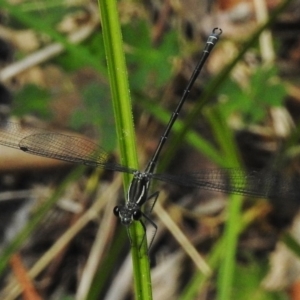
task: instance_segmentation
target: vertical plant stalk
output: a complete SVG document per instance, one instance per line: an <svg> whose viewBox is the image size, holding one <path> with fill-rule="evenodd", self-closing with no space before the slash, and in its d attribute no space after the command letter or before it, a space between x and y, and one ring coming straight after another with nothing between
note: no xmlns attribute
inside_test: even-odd
<svg viewBox="0 0 300 300"><path fill-rule="evenodd" d="M224 248L221 254L218 273L217 288L218 292L217 295L217 299L230 299L234 273L236 265L236 250L239 234L239 225L241 222L243 197L240 195L230 195L230 197L226 213L227 215L227 219L225 225L223 243ZM222 157L228 164L226 167L236 167L241 168L241 160L240 160L238 148L235 142L233 133L231 131L226 125L226 117L218 107L214 107L205 110L207 119L211 125L213 133L221 149ZM236 179L232 178L230 179L234 181Z"/></svg>
<svg viewBox="0 0 300 300"><path fill-rule="evenodd" d="M110 82L112 97L120 154L121 164L138 169L137 157L135 143L135 134L134 130L127 72L123 47L121 30L118 15L118 10L116 1L112 0L98 0L100 11L102 28ZM145 242L139 251L139 242L143 236L143 229L138 222L134 222L129 228L132 242L132 252L135 294L136 299L152 299L152 295L150 269L147 253L147 246ZM124 192L125 196L131 179L129 174L124 173Z"/></svg>

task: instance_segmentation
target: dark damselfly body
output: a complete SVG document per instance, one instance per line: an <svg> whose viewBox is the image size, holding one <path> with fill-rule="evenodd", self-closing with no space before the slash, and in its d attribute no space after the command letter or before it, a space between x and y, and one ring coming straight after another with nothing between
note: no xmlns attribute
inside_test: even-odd
<svg viewBox="0 0 300 300"><path fill-rule="evenodd" d="M210 53L217 42L222 32L220 28L215 28L212 33L208 38L206 45L199 62L195 69L179 102L170 119L151 159L144 172L115 163L108 162L109 155L97 145L90 141L80 137L66 135L58 133L36 130L23 130L21 126L15 123L10 122L2 123L0 130L0 144L10 147L16 148L31 154L82 164L94 167L99 167L108 170L123 172L133 174L133 178L129 187L125 205L119 205L114 208L114 214L120 218L122 224L126 226L128 232L128 228L133 221L139 221L143 227L145 232L142 244L146 235L145 219L154 227L155 231L149 245L149 250L154 239L157 230L157 226L149 216L143 212L142 207L149 199L154 199L151 210L154 206L160 192L148 195L150 181L154 179L179 185L198 188L262 197L271 197L277 182L283 178L267 172L250 171L246 172L240 169L208 169L193 173L177 175L167 174L158 174L154 173L157 162L162 149L166 141L183 105L186 100L193 85ZM287 190L290 185L286 183L281 190L277 189L276 194L284 194L292 190Z"/></svg>

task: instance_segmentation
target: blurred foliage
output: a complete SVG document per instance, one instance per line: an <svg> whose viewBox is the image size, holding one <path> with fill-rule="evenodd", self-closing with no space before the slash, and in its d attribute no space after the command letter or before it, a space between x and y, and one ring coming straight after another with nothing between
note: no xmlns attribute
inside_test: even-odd
<svg viewBox="0 0 300 300"><path fill-rule="evenodd" d="M71 296L62 296L64 297L60 300L74 300L75 298Z"/></svg>
<svg viewBox="0 0 300 300"><path fill-rule="evenodd" d="M84 127L91 125L99 130L99 135L101 138L101 143L102 147L108 151L114 150L116 146L116 134L115 129L114 116L112 106L110 99L110 92L108 87L103 86L99 86L99 83L95 82L91 82L85 86L81 91L81 95L83 102L83 106L76 109L70 119L69 125L77 131Z"/></svg>
<svg viewBox="0 0 300 300"><path fill-rule="evenodd" d="M61 1L50 1L52 2L46 1L23 1L25 2L20 1L18 4L18 8L21 10L24 15L29 14L33 18L37 20L41 19L44 21L39 25L43 26L43 22L50 26L56 27L63 17L71 13L79 12L84 10L84 7L80 6L72 5L66 5ZM16 29L24 29L24 24L17 16L16 18L12 13L9 17L10 27Z"/></svg>
<svg viewBox="0 0 300 300"><path fill-rule="evenodd" d="M132 89L139 92L150 88L157 89L165 85L167 81L171 78L172 71L170 58L178 55L179 51L176 32L171 31L165 35L159 46L155 47L152 44L149 23L143 20L136 20L123 28L123 35L125 44L129 49L126 57L130 74L129 78L130 80L130 85Z"/></svg>
<svg viewBox="0 0 300 300"><path fill-rule="evenodd" d="M257 262L255 258L252 258L249 262L245 264L241 264L237 265L234 280L233 292L232 295L233 299L239 299L248 300L252 299L261 300L287 300L288 298L285 293L277 292L269 292L261 287L261 283L265 277L267 273L268 269L268 261L263 261Z"/></svg>
<svg viewBox="0 0 300 300"><path fill-rule="evenodd" d="M104 47L102 34L99 30L98 32L92 33L94 34L81 44L87 51L90 55L95 57L99 63L101 67L101 72L103 76L107 77L107 68ZM71 73L78 71L78 70L87 66L86 61L82 59L79 60L77 54L69 51L63 53L59 56L54 59L53 62L63 68L66 72Z"/></svg>
<svg viewBox="0 0 300 300"><path fill-rule="evenodd" d="M220 90L220 105L225 116L229 116L234 113L239 113L246 124L256 123L262 121L266 116L268 108L282 106L286 95L286 90L284 84L279 80L277 67L273 66L264 66L256 69L254 73L250 77L246 85L244 87L236 81L230 78L226 81Z"/></svg>
<svg viewBox="0 0 300 300"><path fill-rule="evenodd" d="M44 119L51 119L52 115L51 111L49 109L49 104L51 100L51 95L49 91L36 85L30 84L24 86L19 92L14 95L14 104L12 114L20 117L28 114L40 116Z"/></svg>

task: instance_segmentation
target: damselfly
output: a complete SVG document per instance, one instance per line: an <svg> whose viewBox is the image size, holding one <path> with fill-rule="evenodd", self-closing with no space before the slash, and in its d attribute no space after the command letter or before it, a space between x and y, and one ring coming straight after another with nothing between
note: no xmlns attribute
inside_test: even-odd
<svg viewBox="0 0 300 300"><path fill-rule="evenodd" d="M149 222L153 227L155 231L149 245L150 248L155 236L157 230L157 226L153 220L142 210L142 206L150 199L154 199L150 211L152 210L160 192L156 192L151 195L148 194L151 179L155 179L179 185L241 194L267 197L271 195L280 177L268 173L252 171L246 173L242 170L238 169L227 169L203 170L199 172L179 175L163 174L158 174L154 173L156 165L162 149L178 116L181 109L188 96L193 85L210 53L217 42L222 32L220 28L215 28L207 41L201 57L190 79L176 108L172 114L161 138L152 157L145 170L141 171L120 164L108 162L109 155L98 146L92 142L80 137L72 136L51 132L45 132L37 130L22 130L21 126L14 123L7 122L2 124L0 128L0 144L19 149L25 152L46 157L53 158L100 168L132 174L133 178L129 187L125 205L119 205L114 208L114 213L126 227L129 235L129 227L133 221L139 221L144 229L143 244L146 234L145 220ZM282 193L287 192L283 189Z"/></svg>

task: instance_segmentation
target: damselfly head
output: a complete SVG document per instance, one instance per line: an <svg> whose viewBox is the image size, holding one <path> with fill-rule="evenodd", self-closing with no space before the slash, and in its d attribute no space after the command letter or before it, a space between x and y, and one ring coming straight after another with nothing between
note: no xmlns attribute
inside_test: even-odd
<svg viewBox="0 0 300 300"><path fill-rule="evenodd" d="M142 216L140 209L131 209L125 206L116 206L113 211L116 217L120 218L122 224L126 226L128 226L134 221L139 221Z"/></svg>

